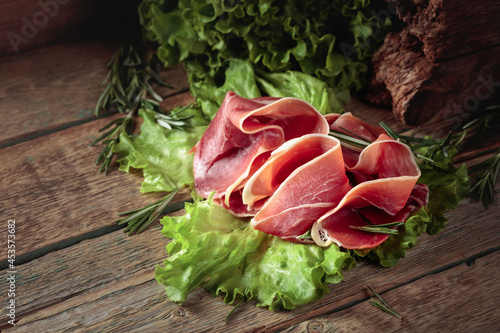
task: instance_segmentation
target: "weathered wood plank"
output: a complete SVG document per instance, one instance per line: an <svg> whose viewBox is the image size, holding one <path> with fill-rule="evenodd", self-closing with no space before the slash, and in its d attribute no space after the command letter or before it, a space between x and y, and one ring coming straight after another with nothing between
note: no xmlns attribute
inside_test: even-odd
<svg viewBox="0 0 500 333"><path fill-rule="evenodd" d="M19 1L2 1L0 4L0 34L2 37L0 40L0 55L18 53L27 49L31 49L57 41L75 34L84 23L92 17L96 13L95 1L75 0L71 1L67 0L21 0Z"/></svg>
<svg viewBox="0 0 500 333"><path fill-rule="evenodd" d="M255 308L252 302L242 305L227 323L223 320L232 308L222 304L219 298L213 298L201 289L195 290L181 308L166 299L162 288L154 281L153 265L159 264L166 255L164 248L166 241L160 234L158 228L153 228L140 235L130 238L119 231L85 241L68 248L53 252L18 267L19 277L18 315L21 320L16 331L44 330L50 327L56 327L70 331L90 331L123 329L140 331L146 329L160 331L167 329L178 331L201 330L233 331L244 326L250 331L267 329L273 331L287 327L363 300L367 297L365 290L366 285L370 285L380 292L402 286L445 269L465 262L485 253L499 250L500 232L498 204L487 210L481 209L480 203L465 203L449 214L451 222L445 231L435 236L422 235L418 244L396 267L389 269L369 264L362 264L345 274L345 279L341 284L331 286L332 292L319 301L290 312L279 311L275 312ZM483 284L479 284L473 289L480 293ZM5 319L0 326L5 327ZM0 306L5 307L3 301Z"/></svg>
<svg viewBox="0 0 500 333"><path fill-rule="evenodd" d="M101 41L103 42L71 43L64 43L26 52L16 56L4 57L0 63L0 71L2 75L2 81L0 91L0 114L3 120L0 126L0 145L4 146L9 143L43 131L48 131L64 124L92 117L94 107L100 92L100 85L106 74L106 65L118 46L115 42Z"/></svg>
<svg viewBox="0 0 500 333"><path fill-rule="evenodd" d="M135 174L125 174L116 170L116 166L110 169L108 175L100 174L94 165L101 148L87 146L98 135L97 130L110 121L110 117L100 119L26 142L2 149L3 162L0 183L2 190L0 194L0 214L9 219L16 219L16 230L23 240L16 248L16 255L19 256L42 249L103 228L113 226L118 213L137 208L157 200L165 194L152 194L140 195L139 190L142 179L139 172ZM7 228L1 228L0 237L6 239ZM189 93L183 94L186 104L192 100ZM176 201L186 199L188 195L179 195ZM4 251L7 245L5 241L1 246ZM181 103L181 99L177 97L174 102Z"/></svg>
<svg viewBox="0 0 500 333"><path fill-rule="evenodd" d="M118 48L118 44L113 41L79 41L77 42L66 42L23 53L19 55L4 57L0 63L0 71L2 79L0 85L0 116L3 120L0 124L0 147L8 145L27 138L51 132L59 128L83 122L94 118L94 108L103 88L101 84L107 73L106 65ZM169 96L188 89L187 78L181 65L162 71L161 77L174 88L162 88L157 91L163 96Z"/></svg>
<svg viewBox="0 0 500 333"><path fill-rule="evenodd" d="M370 305L367 301L339 312L305 321L285 332L293 332L396 332L495 332L500 330L500 308L497 303L500 298L500 289L498 288L497 277L500 273L500 250L467 264L462 264L458 266L433 275L427 276L412 283L390 290L382 295L384 299L403 316L403 321L384 313ZM368 290L364 296L369 297L373 296Z"/></svg>
<svg viewBox="0 0 500 333"><path fill-rule="evenodd" d="M88 294L95 294L99 297L104 296L115 290L120 290L129 282L141 283L146 275L146 282L152 279L154 266L160 262L164 256L166 243L161 234L159 225L155 225L138 235L130 237L119 230L104 236L84 241L68 248L52 252L41 258L16 267L18 273L16 282L17 294L17 313L21 316L25 314L31 314L38 318L45 309L64 301L72 302L81 298L89 299ZM19 236L18 245L30 241ZM7 296L0 302L6 307ZM113 287L115 283L119 283L117 287Z"/></svg>

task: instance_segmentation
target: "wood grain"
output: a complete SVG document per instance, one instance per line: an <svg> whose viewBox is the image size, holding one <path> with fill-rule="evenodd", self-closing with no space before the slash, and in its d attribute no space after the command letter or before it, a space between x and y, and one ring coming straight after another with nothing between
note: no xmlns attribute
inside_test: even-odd
<svg viewBox="0 0 500 333"><path fill-rule="evenodd" d="M483 0L478 1L466 0L449 1L445 0L431 0L426 2L416 1L406 1L388 0L397 10L398 17L411 29L411 34L417 37L422 43L422 50L431 61L441 61L461 56L500 45L500 35L495 32L500 30L500 22L498 18L500 14L500 5L499 1ZM473 20L475 24L469 24Z"/></svg>
<svg viewBox="0 0 500 333"><path fill-rule="evenodd" d="M107 176L98 172L95 162L101 148L88 146L97 135L98 130L116 116L96 120L13 146L2 149L3 164L0 188L9 190L0 192L0 215L12 219L16 219L16 230L25 240L16 247L16 255L20 256L43 249L104 228L114 227L118 213L141 207L158 200L165 194L152 194L140 195L139 190L142 177L140 172L133 174L126 174L118 171L115 166L110 169ZM185 193L178 195L175 201L184 200L189 196ZM3 227L0 231L0 238L6 238L7 229ZM190 102L191 96L187 93L183 95ZM6 249L6 242L0 248Z"/></svg>
<svg viewBox="0 0 500 333"><path fill-rule="evenodd" d="M82 331L126 329L163 331L167 328L178 331L201 330L233 331L245 325L247 331L274 331L281 330L323 314L349 307L366 299L365 287L369 284L380 292L404 286L435 275L500 250L500 225L491 222L500 219L498 205L487 210L481 209L480 204L464 202L459 208L449 214L450 222L446 230L435 236L422 235L418 245L394 268L386 269L379 266L365 263L345 273L345 280L341 283L330 287L331 293L318 301L290 312L282 311L272 312L254 307L253 302L242 305L227 323L223 320L233 307L224 306L219 298L213 298L201 289L194 290L182 308L167 300L163 288L154 281L153 267L167 255L163 247L168 243L159 233L158 227L152 228L140 235L131 238L118 231L82 242L32 261L18 267L20 292L18 298L19 331L44 330L57 323L59 330ZM5 320L0 322L0 327L7 327ZM5 307L3 301L0 306Z"/></svg>
<svg viewBox="0 0 500 333"><path fill-rule="evenodd" d="M9 0L0 2L0 55L18 53L24 50L31 49L58 41L74 34L94 13L96 1L80 0L29 0L11 1Z"/></svg>
<svg viewBox="0 0 500 333"><path fill-rule="evenodd" d="M372 306L366 301L338 312L305 321L285 332L371 332L496 332L500 330L500 308L497 303L500 296L496 278L500 272L500 252L498 251L467 264L463 264L433 275L427 276L412 283L390 290L381 296L404 317L402 321L382 312ZM368 290L365 294L366 298L373 296Z"/></svg>
<svg viewBox="0 0 500 333"><path fill-rule="evenodd" d="M500 66L497 59L500 55L500 34L494 33L500 29L498 17L500 6L498 1L484 0L476 1L466 0L454 1L440 0L418 1L410 0L404 1L388 0L389 6L405 24L403 28L388 34L383 44L372 58L373 70L374 74L369 85L368 100L378 104L392 105L393 112L407 126L420 126L434 118L446 123L450 116L465 116L475 112L485 103L498 103L498 93ZM389 17L393 16L387 11L383 11Z"/></svg>
<svg viewBox="0 0 500 333"><path fill-rule="evenodd" d="M19 55L4 57L0 63L0 71L2 78L0 85L0 116L3 120L0 124L0 147L7 146L17 142L32 138L94 119L94 108L103 88L101 84L107 73L106 65L117 50L118 43L110 41L74 41L53 45L23 53ZM158 90L160 96L168 97L188 89L187 78L183 66L178 66L162 71L161 77L174 88L162 88Z"/></svg>
<svg viewBox="0 0 500 333"><path fill-rule="evenodd" d="M159 224L152 226L142 234L131 237L116 229L114 221L118 213L153 202L164 194L139 194L142 177L139 171L128 174L118 172L115 165L108 175L98 174L94 162L101 147L88 148L100 127L119 115L94 120L92 111L100 90L98 86L105 74L105 64L116 47L106 42L75 42L49 46L4 59L0 64L2 76L0 92L0 144L3 160L0 179L0 215L7 219L16 218L16 254L21 260L17 262L16 299L17 326L11 327L5 314L8 299L4 287L0 291L0 330L7 332L264 332L288 331L297 332L358 331L362 332L395 331L461 331L452 325L472 331L499 330L497 300L500 295L495 278L499 272L500 210L500 183L496 187L496 204L485 211L480 204L465 200L458 209L447 214L450 219L447 230L434 236L422 235L418 243L396 267L389 269L365 262L345 273L344 282L330 286L331 292L320 300L290 312L255 308L255 302L244 303L225 321L233 307L224 305L219 297L212 297L200 288L193 291L182 306L169 301L163 288L154 279L154 267L167 256L165 247L169 241L161 236ZM161 94L168 97L162 105L166 109L191 102L185 73L180 66L161 74L167 82L173 84L175 89L163 89ZM403 127L392 113L354 98L346 109L374 124L382 120L397 130ZM371 285L405 316L405 322L401 322L369 306L366 285ZM424 134L443 133L443 124L435 123L426 127ZM477 161L475 144L463 158L466 162ZM497 134L487 147L494 148L500 144ZM0 228L0 239L6 239L6 228ZM5 241L0 251L6 254ZM0 276L7 276L7 270L2 270ZM171 215L183 214L181 209Z"/></svg>

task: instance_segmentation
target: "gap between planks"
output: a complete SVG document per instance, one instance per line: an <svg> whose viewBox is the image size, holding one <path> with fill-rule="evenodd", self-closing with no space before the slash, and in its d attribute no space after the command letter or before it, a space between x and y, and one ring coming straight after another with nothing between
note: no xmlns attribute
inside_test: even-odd
<svg viewBox="0 0 500 333"><path fill-rule="evenodd" d="M98 172L94 162L101 148L88 146L97 134L97 130L113 119L114 115L41 137L32 141L2 149L4 160L0 188L10 189L0 193L0 213L8 219L16 219L16 233L23 236L23 241L16 245L16 257L30 260L43 255L62 244L70 245L87 237L93 237L113 230L118 213L141 207L163 198L164 194L156 193L140 194L139 190L142 179L140 170L128 174L118 171L115 165L107 175ZM175 201L186 201L190 196L187 190L178 194ZM189 93L176 96L175 101L191 100ZM0 237L6 238L7 227L0 231ZM0 247L6 251L6 243ZM6 258L1 264L6 265Z"/></svg>
<svg viewBox="0 0 500 333"><path fill-rule="evenodd" d="M340 329L344 332L356 331L377 332L456 332L497 332L500 328L500 308L496 305L500 292L497 287L495 277L500 273L499 268L500 252L496 251L480 258L472 265L460 265L448 270L443 271L431 276L427 276L408 284L382 292L383 298L404 317L401 320L384 313L364 301L337 313L318 316L283 330L283 332L334 332ZM479 290L473 286L478 283L482 286Z"/></svg>
<svg viewBox="0 0 500 333"><path fill-rule="evenodd" d="M7 147L94 120L94 110L98 99L105 87L101 85L107 74L107 64L118 48L116 41L100 40L75 40L60 43L1 58L0 68L3 78L0 88L0 115L4 121L0 125L0 148ZM179 65L160 71L160 77L175 88L158 87L157 92L166 99L189 90L185 70ZM166 110L172 106L166 101Z"/></svg>

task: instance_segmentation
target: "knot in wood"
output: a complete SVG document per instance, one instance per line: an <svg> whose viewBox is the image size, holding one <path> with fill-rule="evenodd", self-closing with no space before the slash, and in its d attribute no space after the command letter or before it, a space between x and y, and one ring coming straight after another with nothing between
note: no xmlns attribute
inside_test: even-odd
<svg viewBox="0 0 500 333"><path fill-rule="evenodd" d="M317 321L312 321L314 322L309 323L307 327L307 332L310 333L322 333L324 328L323 324L322 323Z"/></svg>
<svg viewBox="0 0 500 333"><path fill-rule="evenodd" d="M173 315L175 316L182 317L186 316L188 312L187 311L187 310L181 307L177 308L177 309L173 311Z"/></svg>

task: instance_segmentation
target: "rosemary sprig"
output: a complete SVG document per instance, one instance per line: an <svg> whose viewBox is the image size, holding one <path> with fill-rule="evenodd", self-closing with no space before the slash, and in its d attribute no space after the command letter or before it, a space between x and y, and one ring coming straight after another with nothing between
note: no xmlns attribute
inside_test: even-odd
<svg viewBox="0 0 500 333"><path fill-rule="evenodd" d="M497 181L500 170L500 147L494 156L470 168L471 186L469 193L474 200L481 201L484 207L486 208L494 203L494 188Z"/></svg>
<svg viewBox="0 0 500 333"><path fill-rule="evenodd" d="M144 104L157 105L163 100L152 88L151 83L155 82L163 86L169 86L161 80L153 68L153 58L149 54L144 57L139 54L131 44L120 46L118 50L108 64L108 73L102 84L106 86L96 104L95 111L96 117L101 110L110 111L116 110L126 116L112 121L99 130L101 132L106 131L89 145L94 146L100 143L104 146L96 161L96 165L101 164L99 168L99 172L103 171L107 173L108 168L114 155L113 148L119 141L120 134L124 132L131 135L134 127L132 115ZM112 129L108 130L112 125L116 125Z"/></svg>
<svg viewBox="0 0 500 333"><path fill-rule="evenodd" d="M361 138L351 136L342 132L334 130L330 130L329 135L339 139L342 145L346 147L356 151L360 151L368 146L371 142L364 139L359 139Z"/></svg>
<svg viewBox="0 0 500 333"><path fill-rule="evenodd" d="M381 310L386 312L399 319L402 319L402 316L389 305L379 294L375 292L373 288L369 286L367 286L370 291L374 294L376 298L372 297L370 301L369 300L369 304Z"/></svg>
<svg viewBox="0 0 500 333"><path fill-rule="evenodd" d="M102 84L105 88L99 98L95 108L95 114L98 115L100 110L110 111L115 109L124 114L136 110L145 100L157 105L164 100L153 88L151 84L154 82L162 86L173 88L161 79L158 74L158 66L155 66L156 60L150 52L142 57L131 44L120 46L118 50L108 64L108 73Z"/></svg>
<svg viewBox="0 0 500 333"><path fill-rule="evenodd" d="M375 233L388 234L392 235L396 235L400 232L396 229L390 229L393 228L398 227L404 225L404 223L400 222L392 222L390 223L375 225L355 226L351 225L350 228L368 232Z"/></svg>
<svg viewBox="0 0 500 333"><path fill-rule="evenodd" d="M119 142L121 133L132 134L134 127L133 115L141 108L156 111L156 119L159 124L167 129L180 128L187 125L187 121L190 117L182 118L178 115L188 107L176 112L166 113L159 107L163 99L155 90L151 84L155 83L164 87L173 88L161 79L158 73L160 67L157 58L150 52L141 55L132 45L121 45L108 64L108 73L103 83L105 87L97 102L95 109L96 116L102 110L110 112L115 110L127 116L113 120L98 132L105 132L89 145L94 146L100 143L104 146L96 161L96 165L100 165L99 172L103 171L106 173L114 155L113 147Z"/></svg>
<svg viewBox="0 0 500 333"><path fill-rule="evenodd" d="M183 128L187 126L187 121L195 116L180 117L181 113L191 107L191 104L188 105L181 108L177 111L173 111L166 114L162 112L157 111L155 118L157 123L163 127L169 130L174 129L179 129Z"/></svg>
<svg viewBox="0 0 500 333"><path fill-rule="evenodd" d="M399 139L399 135L394 132L388 125L383 122L379 122L380 126L386 131L387 135L394 139L394 140L398 140Z"/></svg>
<svg viewBox="0 0 500 333"><path fill-rule="evenodd" d="M126 117L119 118L112 121L100 129L99 132L104 132L103 134L90 143L91 147L99 143L105 146L98 156L95 163L97 165L101 164L99 168L99 172L104 171L105 175L111 162L111 161L114 154L113 149L115 144L118 142L120 134L123 132L130 133L132 130L132 113L128 113ZM114 124L114 128L108 129L113 126Z"/></svg>
<svg viewBox="0 0 500 333"><path fill-rule="evenodd" d="M469 173L471 186L469 194L473 200L481 201L484 207L487 208L494 203L494 188L497 181L500 168L500 147L493 156L486 160L470 168ZM462 127L463 130L469 130L473 131L473 135L484 137L485 131L493 129L497 127L500 120L500 104L486 105L477 116ZM476 155L477 156L492 153L487 147Z"/></svg>
<svg viewBox="0 0 500 333"><path fill-rule="evenodd" d="M166 196L162 199L146 207L141 208L119 214L121 216L130 215L126 218L115 221L120 225L127 224L127 226L124 231L130 235L134 233L139 234L153 222L157 219L173 200L179 190L179 188Z"/></svg>

